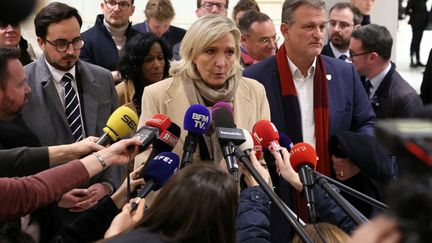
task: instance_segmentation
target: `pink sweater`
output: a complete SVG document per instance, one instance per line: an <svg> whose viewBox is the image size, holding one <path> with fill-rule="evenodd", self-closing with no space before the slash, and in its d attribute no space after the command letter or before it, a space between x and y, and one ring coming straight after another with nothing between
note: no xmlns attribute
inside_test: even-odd
<svg viewBox="0 0 432 243"><path fill-rule="evenodd" d="M0 222L4 222L27 214L52 202L59 198L60 196L79 185L89 180L89 175L83 164L78 160L73 161L41 172L32 176L16 178L0 178Z"/></svg>

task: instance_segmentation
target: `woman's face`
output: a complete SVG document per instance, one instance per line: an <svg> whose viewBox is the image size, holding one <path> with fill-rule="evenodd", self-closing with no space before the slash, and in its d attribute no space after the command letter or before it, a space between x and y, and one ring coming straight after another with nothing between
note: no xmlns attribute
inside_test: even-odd
<svg viewBox="0 0 432 243"><path fill-rule="evenodd" d="M203 81L209 86L216 89L221 87L227 79L232 69L235 62L235 56L236 48L234 36L230 33L229 33L213 42L193 59L193 63L195 64L200 75Z"/></svg>
<svg viewBox="0 0 432 243"><path fill-rule="evenodd" d="M163 79L165 62L164 57L163 51L161 45L157 42L155 42L151 47L148 53L144 58L143 64L142 65L142 69L143 79L151 83L154 83Z"/></svg>

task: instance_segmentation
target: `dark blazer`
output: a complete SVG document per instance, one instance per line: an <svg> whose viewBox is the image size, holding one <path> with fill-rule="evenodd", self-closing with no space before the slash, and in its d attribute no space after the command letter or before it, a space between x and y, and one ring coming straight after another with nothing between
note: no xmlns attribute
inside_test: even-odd
<svg viewBox="0 0 432 243"><path fill-rule="evenodd" d="M422 100L425 105L428 104L432 103L432 49L431 49L423 76L423 79L420 90L421 92L420 96Z"/></svg>
<svg viewBox="0 0 432 243"><path fill-rule="evenodd" d="M101 14L97 16L95 24L93 27L82 33L85 43L81 50L80 57L81 60L103 67L111 71L117 70L117 63L119 59L118 51L115 43L111 35L105 26L103 22L104 16ZM127 41L139 32L131 28L131 24L129 24L126 34Z"/></svg>
<svg viewBox="0 0 432 243"><path fill-rule="evenodd" d="M321 53L323 55L324 55L335 58L335 56L332 49L331 48L330 44L329 43L325 45L324 45L322 50Z"/></svg>
<svg viewBox="0 0 432 243"><path fill-rule="evenodd" d="M39 147L35 148L29 147L19 147L21 148L5 149L1 149L0 152L0 177L15 177L28 176L40 172L44 170L49 169L49 156L47 147Z"/></svg>
<svg viewBox="0 0 432 243"><path fill-rule="evenodd" d="M356 71L352 65L340 60L326 56L322 56L326 68L328 83L329 109L330 122L329 129L329 138L333 135L340 131L351 131L373 135L374 131L373 126L375 116L365 91ZM258 63L251 66L244 71L243 75L257 80L264 85L269 103L271 112L271 120L279 131L288 134L286 125L289 118L284 116L284 109L287 109L282 102L281 90L276 61L276 57L272 56ZM271 220L271 228L272 242L286 242L292 233L289 229L288 222L272 205ZM291 186L285 181L280 179L280 197L286 202L288 206L293 207L292 192ZM292 138L294 144L301 141L296 141Z"/></svg>
<svg viewBox="0 0 432 243"><path fill-rule="evenodd" d="M39 139L42 146L47 146L73 143L74 141L65 113L64 108L61 102L53 80L51 74L45 61L45 56L43 55L34 62L24 67L32 92L28 101L22 112L24 121L29 128L34 132ZM110 115L117 107L117 95L111 73L105 69L79 60L76 65L78 92L81 104L83 124L87 136L99 136L103 134L103 130ZM120 184L123 171L122 167L116 166L108 168L97 176L92 178L92 181L106 181L111 183L115 187Z"/></svg>
<svg viewBox="0 0 432 243"><path fill-rule="evenodd" d="M429 20L428 17L428 13L426 3L427 0L409 0L405 9L405 13L410 16L409 22L408 23L413 26L419 27L423 29L427 26Z"/></svg>
<svg viewBox="0 0 432 243"><path fill-rule="evenodd" d="M162 39L165 39L170 46L172 49L174 45L181 42L186 32L186 30L181 28L170 25L167 31L163 34ZM144 33L149 32L147 20L143 22L138 24L133 25L132 28L137 31Z"/></svg>
<svg viewBox="0 0 432 243"><path fill-rule="evenodd" d="M391 68L382 81L371 100L377 119L388 118L405 118L413 116L419 109L422 109L423 105L422 101L417 93L399 74L396 70L395 64L391 62Z"/></svg>

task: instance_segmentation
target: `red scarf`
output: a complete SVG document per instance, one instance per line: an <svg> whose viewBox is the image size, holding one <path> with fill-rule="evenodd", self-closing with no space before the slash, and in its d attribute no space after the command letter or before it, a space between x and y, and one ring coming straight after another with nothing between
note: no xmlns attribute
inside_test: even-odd
<svg viewBox="0 0 432 243"><path fill-rule="evenodd" d="M315 126L316 148L317 155L319 159L316 170L319 172L329 176L331 171L330 160L328 148L329 117L328 92L328 88L325 65L320 55L318 55L316 61L316 67L314 79L314 114ZM282 96L292 96L297 97L296 91L287 58L286 50L284 45L282 45L279 50L276 58L280 82L281 86ZM288 129L295 129L301 133L301 128L297 127L288 127ZM298 119L301 119L301 115L299 114L293 116ZM300 109L292 109L294 112ZM284 106L291 104L283 104ZM291 119L294 117L290 115Z"/></svg>

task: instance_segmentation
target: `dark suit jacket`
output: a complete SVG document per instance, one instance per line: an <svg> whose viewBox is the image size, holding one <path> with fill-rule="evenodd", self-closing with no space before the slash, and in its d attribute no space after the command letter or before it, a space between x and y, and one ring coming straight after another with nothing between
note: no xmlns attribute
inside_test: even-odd
<svg viewBox="0 0 432 243"><path fill-rule="evenodd" d="M115 43L111 35L105 26L103 22L103 14L97 16L95 24L93 27L82 33L85 43L81 50L80 57L81 60L103 67L111 71L117 70L117 65L119 58L118 51ZM139 32L131 28L131 24L129 24L126 34L127 41Z"/></svg>
<svg viewBox="0 0 432 243"><path fill-rule="evenodd" d="M45 61L45 56L43 55L34 62L24 67L32 92L26 105L23 110L23 118L26 124L40 140L42 146L47 146L73 143L74 141L65 113L64 108L61 102L53 80L51 74ZM78 92L80 98L84 128L87 136L99 136L103 134L103 129L112 112L117 108L117 95L111 73L105 69L79 60L76 65ZM121 177L124 170L117 166L108 168L92 179L92 181L106 181L111 183L115 187L120 184Z"/></svg>
<svg viewBox="0 0 432 243"><path fill-rule="evenodd" d="M324 55L335 58L335 56L332 49L331 48L329 43L325 45L324 45L322 50L321 53L323 55Z"/></svg>
<svg viewBox="0 0 432 243"><path fill-rule="evenodd" d="M162 39L165 39L172 49L175 44L176 44L181 42L186 32L186 30L181 28L170 25L167 31L163 34ZM143 22L132 26L133 29L140 32L145 33L149 31L147 27L147 20Z"/></svg>
<svg viewBox="0 0 432 243"><path fill-rule="evenodd" d="M330 122L329 129L329 137L340 131L353 131L373 135L373 124L375 117L374 113L361 82L356 71L352 65L338 59L322 56L326 68L328 83L329 109ZM286 125L289 118L284 116L284 109L287 109L282 102L281 90L278 72L276 62L276 57L272 56L258 63L251 66L244 71L243 75L257 80L264 85L269 103L271 112L271 120L279 131L288 134ZM291 234L289 225L285 218L272 205L271 220L271 228L272 242L285 242L289 239ZM293 207L292 194L291 188L285 180L280 179L280 197L286 202L288 206ZM301 141L296 141L292 138L294 144Z"/></svg>
<svg viewBox="0 0 432 243"><path fill-rule="evenodd" d="M421 92L420 96L422 100L425 105L428 104L432 103L432 50L431 48L426 66L423 77L423 79L420 90Z"/></svg>
<svg viewBox="0 0 432 243"><path fill-rule="evenodd" d="M391 68L384 78L371 100L372 105L378 119L387 118L405 118L413 116L417 111L423 107L423 104L418 94L399 74L395 69L396 67L394 63L391 63Z"/></svg>
<svg viewBox="0 0 432 243"><path fill-rule="evenodd" d="M427 26L428 22L428 13L426 3L427 0L409 0L405 9L405 13L410 16L409 23L410 25L422 28L423 29Z"/></svg>

